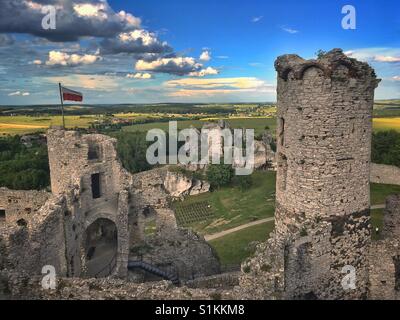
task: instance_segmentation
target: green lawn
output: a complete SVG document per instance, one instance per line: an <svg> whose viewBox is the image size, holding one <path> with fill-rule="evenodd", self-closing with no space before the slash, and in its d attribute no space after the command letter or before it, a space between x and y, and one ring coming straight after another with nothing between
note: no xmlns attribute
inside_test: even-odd
<svg viewBox="0 0 400 320"><path fill-rule="evenodd" d="M372 235L372 239L374 240L378 240L382 239L381 235L383 224L383 215L384 217L383 209L374 209L376 210L371 210L371 215ZM378 227L380 231L380 233L378 234L376 234L375 229Z"/></svg>
<svg viewBox="0 0 400 320"><path fill-rule="evenodd" d="M262 133L267 125L271 130L275 130L276 126L276 118L232 118L230 119L225 119L229 124L233 128L239 128L254 129L256 135ZM155 122L153 123L140 124L124 127L123 130L126 131L147 131L155 128L163 130L168 131L169 126L169 122ZM207 121L210 121L210 118L206 118L203 120L192 120L178 121L178 128L179 130L187 128L193 126L197 128L201 128ZM217 120L212 118L211 120Z"/></svg>
<svg viewBox="0 0 400 320"><path fill-rule="evenodd" d="M275 198L275 186L276 172L256 172L252 175L253 179L253 185L247 190L243 191L237 187L225 187L210 193L206 193L186 198L184 202L176 202L175 207L185 206L207 202L213 214L213 218L199 223L195 223L188 225L201 234L211 234L247 223L265 218L274 216Z"/></svg>
<svg viewBox="0 0 400 320"><path fill-rule="evenodd" d="M211 244L218 254L222 265L236 265L241 263L245 259L254 253L254 248L248 246L252 242L257 241L261 242L267 240L268 236L273 231L274 225L273 221L251 227L225 236L221 238L210 241Z"/></svg>
<svg viewBox="0 0 400 320"><path fill-rule="evenodd" d="M400 185L392 185L378 184L372 183L371 186L371 205L376 205L385 204L385 200L387 196L394 194L400 193Z"/></svg>

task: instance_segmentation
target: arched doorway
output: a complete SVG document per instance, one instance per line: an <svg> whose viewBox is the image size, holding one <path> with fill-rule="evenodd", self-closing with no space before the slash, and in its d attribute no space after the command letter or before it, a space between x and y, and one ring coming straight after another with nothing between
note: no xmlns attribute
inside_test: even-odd
<svg viewBox="0 0 400 320"><path fill-rule="evenodd" d="M114 222L105 218L99 218L89 225L85 232L83 240L83 247L85 256L86 276L91 277L107 277L112 273L116 266L118 242L118 235L117 228Z"/></svg>

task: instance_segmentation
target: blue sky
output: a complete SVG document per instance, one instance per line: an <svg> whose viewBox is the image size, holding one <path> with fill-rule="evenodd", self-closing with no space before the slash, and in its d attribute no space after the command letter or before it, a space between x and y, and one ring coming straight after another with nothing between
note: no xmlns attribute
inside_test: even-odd
<svg viewBox="0 0 400 320"><path fill-rule="evenodd" d="M84 93L84 103L213 102L255 102L274 101L276 78L273 63L277 56L287 53L295 53L305 58L313 58L318 49L342 48L348 55L368 62L375 68L379 77L383 79L376 93L377 99L400 98L400 2L392 0L332 1L302 1L286 0L276 1L254 0L247 1L229 0L220 1L204 0L136 1L112 0L3 0L0 9L0 104L25 104L58 103L57 88L58 81ZM40 11L47 4L53 5L57 13L56 30L43 30L40 23L45 15ZM353 5L356 10L356 30L343 30L341 23L344 16L341 12L343 5Z"/></svg>

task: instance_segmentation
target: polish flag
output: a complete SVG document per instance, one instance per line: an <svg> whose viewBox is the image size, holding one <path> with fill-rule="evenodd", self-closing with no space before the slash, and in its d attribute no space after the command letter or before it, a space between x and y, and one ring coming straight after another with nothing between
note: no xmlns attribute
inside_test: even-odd
<svg viewBox="0 0 400 320"><path fill-rule="evenodd" d="M66 100L73 101L77 101L81 102L83 100L83 96L82 93L66 88L62 86L61 85L61 89L63 100L66 101Z"/></svg>

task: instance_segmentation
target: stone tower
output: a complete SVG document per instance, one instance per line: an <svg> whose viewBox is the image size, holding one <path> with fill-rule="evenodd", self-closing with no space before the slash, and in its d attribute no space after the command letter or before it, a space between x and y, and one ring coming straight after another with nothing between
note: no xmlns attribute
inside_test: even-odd
<svg viewBox="0 0 400 320"><path fill-rule="evenodd" d="M346 57L341 50L335 49L316 61L307 61L295 55L287 55L279 57L275 64L278 74L278 98L277 159L278 163L276 201L276 234L285 238L289 235L304 239L298 245L289 243L285 249L285 276L288 281L285 285L287 294L300 297L305 295L330 298L359 297L366 296L368 279L366 257L370 236L369 214L370 202L370 169L372 118L374 91L378 82L373 71L368 65ZM342 283L346 271L345 266L355 267L355 289L344 289Z"/></svg>
<svg viewBox="0 0 400 320"><path fill-rule="evenodd" d="M241 283L249 282L252 273L267 271L266 279L274 279L274 288L269 291L262 289L261 294L275 291L287 299L359 299L367 296L368 277L367 254L370 238L370 192L369 188L372 120L374 90L379 82L376 78L374 70L365 63L349 58L340 49L334 49L316 60L305 60L296 55L283 55L274 62L278 75L277 99L278 103L277 122L277 174L275 231L264 249L263 258L247 263L250 273ZM355 289L351 276L346 278L346 272L355 272Z"/></svg>

